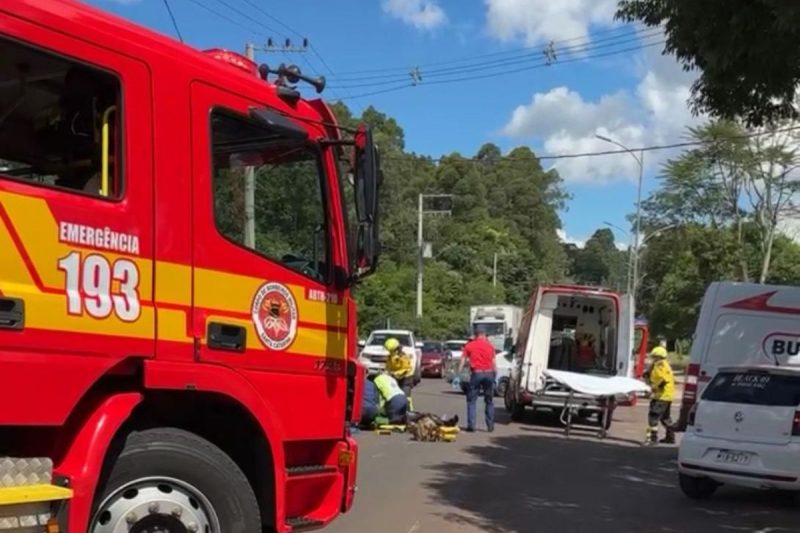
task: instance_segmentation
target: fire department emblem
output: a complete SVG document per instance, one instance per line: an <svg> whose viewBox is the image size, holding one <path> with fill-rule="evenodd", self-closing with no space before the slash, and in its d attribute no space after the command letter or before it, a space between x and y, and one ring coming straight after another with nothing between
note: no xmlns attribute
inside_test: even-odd
<svg viewBox="0 0 800 533"><path fill-rule="evenodd" d="M296 302L289 289L280 283L270 282L261 286L255 295L252 305L252 318L258 335L263 344L267 347L274 350L283 350L290 346L295 338L297 330L298 315Z"/></svg>

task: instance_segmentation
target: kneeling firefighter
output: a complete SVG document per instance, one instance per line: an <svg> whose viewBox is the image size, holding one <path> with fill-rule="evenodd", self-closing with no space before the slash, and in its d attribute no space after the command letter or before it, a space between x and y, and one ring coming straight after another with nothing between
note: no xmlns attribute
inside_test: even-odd
<svg viewBox="0 0 800 533"><path fill-rule="evenodd" d="M400 343L396 338L388 338L385 343L384 346L388 353L386 365L386 370L390 376L394 378L408 399L411 409L413 409L411 401L411 392L414 386L414 379L413 374L414 372L412 358L404 352Z"/></svg>
<svg viewBox="0 0 800 533"><path fill-rule="evenodd" d="M658 431L659 423L665 427L667 436L659 442L670 444L675 443L675 435L674 426L671 416L671 405L674 397L675 387L675 381L672 369L667 359L667 350L662 346L658 346L652 349L651 355L653 362L651 368L644 374L652 390L652 394L649 409L647 434L645 444L654 444L658 442Z"/></svg>
<svg viewBox="0 0 800 533"><path fill-rule="evenodd" d="M406 396L393 377L385 372L383 372L374 377L374 384L379 393L379 405L380 413L387 418L390 424L405 424L408 410L408 401Z"/></svg>

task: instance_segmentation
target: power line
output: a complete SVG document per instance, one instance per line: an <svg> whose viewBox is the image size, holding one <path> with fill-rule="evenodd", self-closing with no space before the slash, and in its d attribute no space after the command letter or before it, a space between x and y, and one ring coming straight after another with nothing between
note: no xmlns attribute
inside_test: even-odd
<svg viewBox="0 0 800 533"><path fill-rule="evenodd" d="M620 46L645 39L644 44L649 44L646 39L657 36L653 34L643 37L636 37L629 39L597 45L566 48L561 50L550 49L551 56L546 54L544 60L531 62L533 56L529 55L525 57L511 58L501 61L477 63L460 67L454 67L426 72L417 72L415 84L425 83L421 80L433 78L446 78L451 76L473 72L485 72L489 70L496 70L518 64L532 63L547 66L564 61L557 58L556 53L569 52L568 56L577 56L585 52L593 52L598 50ZM399 78L395 74L391 80L336 86L340 88L350 88L373 87L396 84L409 77L409 72ZM662 39L659 43L664 43Z"/></svg>
<svg viewBox="0 0 800 533"><path fill-rule="evenodd" d="M251 0L242 0L248 5L265 17L271 20L291 33L301 38L307 37L302 34L286 23L282 21ZM327 70L330 76L332 81L336 79L336 75L318 50L314 47L313 43L308 43L312 52ZM332 93L340 100L345 100L337 92L335 87L329 87ZM301 60L311 69L316 71L307 58L301 56ZM346 90L344 90L346 96L352 99L352 95ZM363 107L359 104L355 104L361 108L361 114L363 114Z"/></svg>
<svg viewBox="0 0 800 533"><path fill-rule="evenodd" d="M290 32L301 38L306 37L300 33L258 5L251 0L242 0L247 4L255 10Z"/></svg>
<svg viewBox="0 0 800 533"><path fill-rule="evenodd" d="M536 160L560 160L623 154L631 152L649 152L706 145L725 140L747 139L800 130L800 125L768 131L754 132L740 135L720 136L712 139L691 141L677 142L669 144L651 145L626 150L622 149L612 149L600 151L534 156ZM468 158L459 157L453 160L459 162L479 163L486 164L485 160L476 157ZM418 158L433 163L438 163L448 160L454 156L447 156L432 158L422 156ZM529 159L515 159L504 159L504 162L529 162ZM381 160L392 161L399 161L404 159L396 157L382 157Z"/></svg>
<svg viewBox="0 0 800 533"><path fill-rule="evenodd" d="M171 20L176 33L181 43L185 43L181 33L169 3L168 0L163 0L167 11Z"/></svg>
<svg viewBox="0 0 800 533"><path fill-rule="evenodd" d="M615 37L608 37L601 39L592 39L591 36L584 35L574 37L550 41L509 50L494 52L466 57L418 64L419 67L429 67L464 62L469 62L479 59L536 50L540 50L544 47L551 45L555 45L582 40L588 42L600 42L604 40L618 38L626 35L619 35ZM405 66L383 67L379 68L340 72L340 76L347 76L359 74L366 74L384 72L407 71L409 66ZM612 33L629 33L632 27L634 33L648 30L648 28L638 28L632 24L619 27L611 28L594 32L594 36Z"/></svg>
<svg viewBox="0 0 800 533"><path fill-rule="evenodd" d="M218 10L211 7L203 3L198 0L188 0L203 9L238 27L241 29L243 29L257 38L261 30L256 30L241 23L235 20L223 13Z"/></svg>
<svg viewBox="0 0 800 533"><path fill-rule="evenodd" d="M253 19L250 14L243 11L234 6L230 3L225 0L215 0L215 1L240 15L244 19L249 21ZM263 32L263 29L273 32L277 33L277 31L272 28L268 25L264 24L264 28L259 31L259 33Z"/></svg>
<svg viewBox="0 0 800 533"><path fill-rule="evenodd" d="M475 67L490 66L500 66L506 64L514 64L528 61L533 57L537 57L543 55L548 56L548 51L554 55L569 52L575 53L611 47L654 37L661 34L661 29L652 29L621 36L615 36L611 38L600 39L580 44L555 48L553 43L531 50L527 49L525 54L494 60L477 62L473 61L463 65L422 71L426 78L450 72L467 71L477 70ZM377 74L368 76L354 77L339 76L340 81L350 82L396 78L407 78L410 72L407 67L404 71L387 74ZM418 65L414 69L421 69L424 65Z"/></svg>
<svg viewBox="0 0 800 533"><path fill-rule="evenodd" d="M647 48L664 44L665 40L652 43L583 57L576 57L557 61L554 63L541 63L518 68L507 71L455 78L438 80L416 84L410 83L406 83L387 88L380 90L357 94L348 98L360 98L402 90L420 86L440 85L478 80L500 76L516 74L522 72L534 70L541 68L547 68L557 65L607 57L640 50Z"/></svg>

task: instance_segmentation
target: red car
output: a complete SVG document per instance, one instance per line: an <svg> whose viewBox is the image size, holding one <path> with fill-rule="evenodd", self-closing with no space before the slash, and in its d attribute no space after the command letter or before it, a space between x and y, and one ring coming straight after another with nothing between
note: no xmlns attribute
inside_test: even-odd
<svg viewBox="0 0 800 533"><path fill-rule="evenodd" d="M422 364L422 375L425 377L442 377L443 370L444 346L442 342L431 342L427 341L423 343L421 360Z"/></svg>

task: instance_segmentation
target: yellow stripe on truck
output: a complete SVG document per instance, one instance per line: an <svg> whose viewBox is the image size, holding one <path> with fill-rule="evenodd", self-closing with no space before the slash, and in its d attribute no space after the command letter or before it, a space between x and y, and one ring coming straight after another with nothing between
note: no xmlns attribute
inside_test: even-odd
<svg viewBox="0 0 800 533"><path fill-rule="evenodd" d="M195 282L197 287L195 305L201 308L232 312L249 312L250 304L259 288L266 280L199 268L195 270ZM305 287L295 285L287 285L297 303L299 321L344 328L347 323L346 305L341 304L333 304L306 300ZM246 301L248 307L242 307Z"/></svg>

